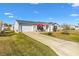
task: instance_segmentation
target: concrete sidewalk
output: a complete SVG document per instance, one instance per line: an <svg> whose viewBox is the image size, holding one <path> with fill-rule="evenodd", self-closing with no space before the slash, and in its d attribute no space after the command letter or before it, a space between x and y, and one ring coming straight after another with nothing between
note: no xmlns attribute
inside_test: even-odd
<svg viewBox="0 0 79 59"><path fill-rule="evenodd" d="M58 55L63 56L79 56L79 43L69 41L63 40L56 38L44 35L34 32L26 32L28 33L23 33L30 37L46 45L56 52Z"/></svg>

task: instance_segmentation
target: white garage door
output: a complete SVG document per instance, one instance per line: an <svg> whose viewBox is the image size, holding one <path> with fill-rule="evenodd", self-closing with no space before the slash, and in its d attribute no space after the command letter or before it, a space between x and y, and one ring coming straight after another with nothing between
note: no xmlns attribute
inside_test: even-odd
<svg viewBox="0 0 79 59"><path fill-rule="evenodd" d="M33 26L22 26L22 32L32 32L33 30Z"/></svg>

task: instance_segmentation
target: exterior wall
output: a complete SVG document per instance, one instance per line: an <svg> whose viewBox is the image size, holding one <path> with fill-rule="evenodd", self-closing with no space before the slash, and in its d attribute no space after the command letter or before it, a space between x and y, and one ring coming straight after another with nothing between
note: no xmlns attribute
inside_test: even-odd
<svg viewBox="0 0 79 59"><path fill-rule="evenodd" d="M10 28L10 30L14 31L12 30L15 30L13 28L13 24Z"/></svg>
<svg viewBox="0 0 79 59"><path fill-rule="evenodd" d="M19 25L17 21L15 21L13 26L13 30L16 32L19 32Z"/></svg>
<svg viewBox="0 0 79 59"><path fill-rule="evenodd" d="M75 28L75 30L79 30L79 28Z"/></svg>
<svg viewBox="0 0 79 59"><path fill-rule="evenodd" d="M45 32L47 32L47 30L46 25L43 27Z"/></svg>
<svg viewBox="0 0 79 59"><path fill-rule="evenodd" d="M4 30L4 23L2 26L2 30Z"/></svg>
<svg viewBox="0 0 79 59"><path fill-rule="evenodd" d="M61 30L60 29L60 27L58 25L49 25L48 30L47 28L46 32L53 32L53 30L54 26L57 26L57 31Z"/></svg>
<svg viewBox="0 0 79 59"><path fill-rule="evenodd" d="M33 31L36 32L37 32L37 26L35 25L33 25Z"/></svg>
<svg viewBox="0 0 79 59"><path fill-rule="evenodd" d="M79 30L79 26L74 28L76 29L74 30Z"/></svg>
<svg viewBox="0 0 79 59"><path fill-rule="evenodd" d="M58 26L57 27L57 31L61 31L63 28Z"/></svg>
<svg viewBox="0 0 79 59"><path fill-rule="evenodd" d="M76 30L79 30L79 26L77 26L74 25L70 27L73 28Z"/></svg>
<svg viewBox="0 0 79 59"><path fill-rule="evenodd" d="M23 25L19 24L18 29L19 32L22 32L22 26Z"/></svg>
<svg viewBox="0 0 79 59"><path fill-rule="evenodd" d="M53 25L51 25L50 30L50 32L53 32Z"/></svg>
<svg viewBox="0 0 79 59"><path fill-rule="evenodd" d="M49 25L48 30L47 28L47 32L53 32L53 25Z"/></svg>

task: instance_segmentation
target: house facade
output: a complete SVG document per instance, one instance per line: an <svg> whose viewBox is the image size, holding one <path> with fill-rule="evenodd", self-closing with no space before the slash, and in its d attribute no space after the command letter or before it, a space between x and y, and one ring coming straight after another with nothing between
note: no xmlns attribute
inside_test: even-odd
<svg viewBox="0 0 79 59"><path fill-rule="evenodd" d="M70 28L75 30L79 30L79 26L77 25L70 25Z"/></svg>
<svg viewBox="0 0 79 59"><path fill-rule="evenodd" d="M39 22L29 21L19 20L15 20L14 24L13 25L13 30L16 32L52 32L53 31L53 27L58 25L56 23L48 22Z"/></svg>

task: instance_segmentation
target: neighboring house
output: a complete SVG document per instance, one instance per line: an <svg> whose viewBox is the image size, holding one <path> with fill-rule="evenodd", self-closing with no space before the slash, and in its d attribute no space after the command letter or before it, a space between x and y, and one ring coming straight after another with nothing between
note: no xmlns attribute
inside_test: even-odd
<svg viewBox="0 0 79 59"><path fill-rule="evenodd" d="M3 29L3 25L4 26L2 21L0 21L0 31L4 30Z"/></svg>
<svg viewBox="0 0 79 59"><path fill-rule="evenodd" d="M75 25L69 25L71 30L75 30Z"/></svg>
<svg viewBox="0 0 79 59"><path fill-rule="evenodd" d="M40 22L28 21L20 20L16 20L13 25L13 28L15 32L52 32L53 31L53 27L58 25L55 24L57 23L47 22Z"/></svg>
<svg viewBox="0 0 79 59"><path fill-rule="evenodd" d="M75 30L79 30L79 26L75 26Z"/></svg>
<svg viewBox="0 0 79 59"><path fill-rule="evenodd" d="M70 30L79 30L79 26L77 25L68 25L70 28ZM63 29L62 26L61 29Z"/></svg>
<svg viewBox="0 0 79 59"><path fill-rule="evenodd" d="M79 26L77 25L71 25L71 29L72 28L75 30L79 30Z"/></svg>
<svg viewBox="0 0 79 59"><path fill-rule="evenodd" d="M5 23L3 25L3 30L11 30L12 26L12 25Z"/></svg>

